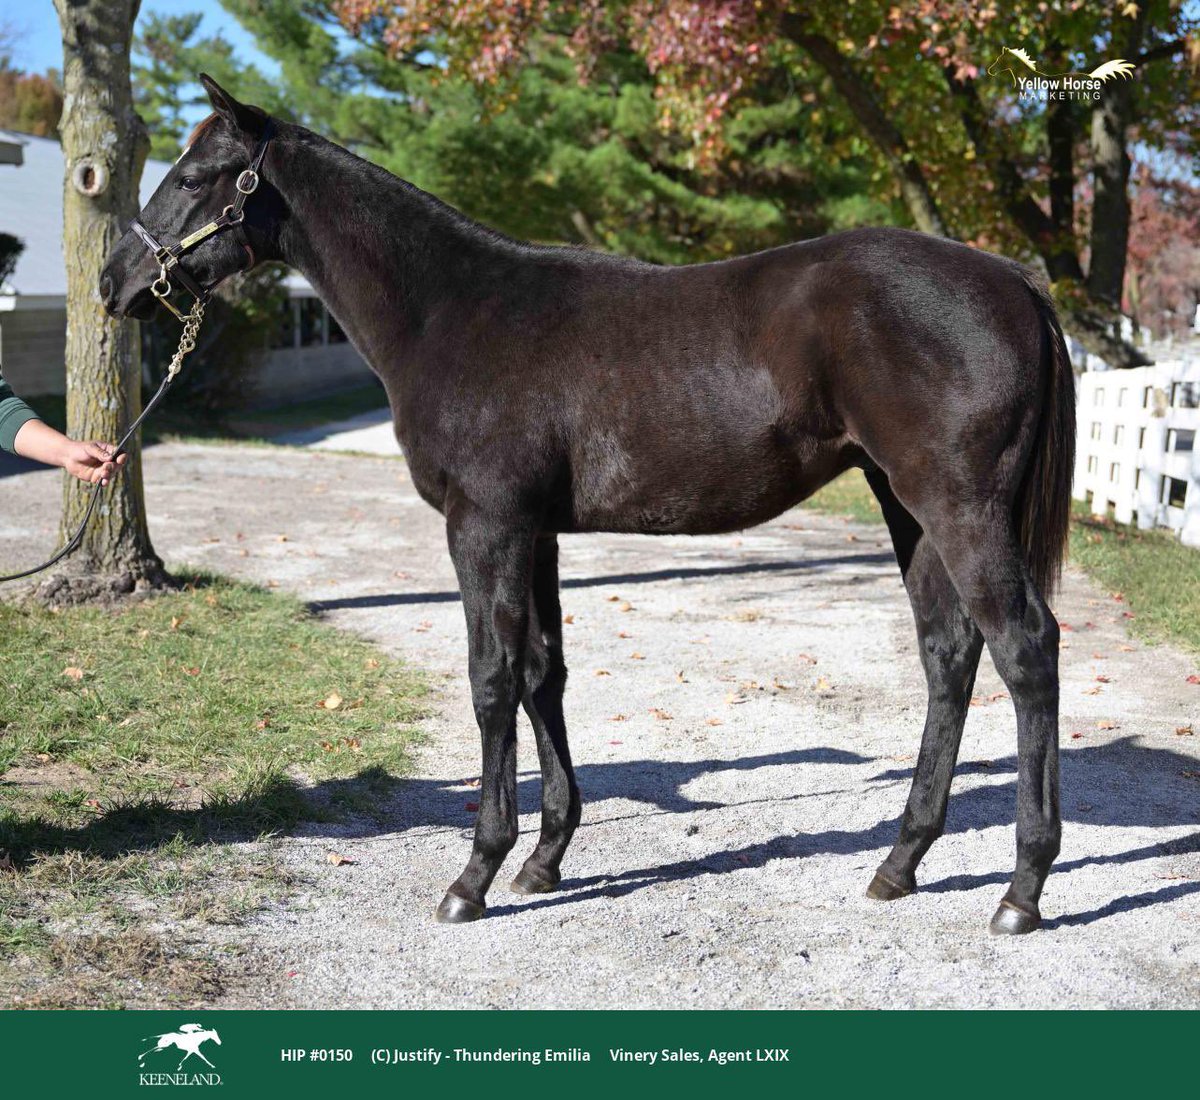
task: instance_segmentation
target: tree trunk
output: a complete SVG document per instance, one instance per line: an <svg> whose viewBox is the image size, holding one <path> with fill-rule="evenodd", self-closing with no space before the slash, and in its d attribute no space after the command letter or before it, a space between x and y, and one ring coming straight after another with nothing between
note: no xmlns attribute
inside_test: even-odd
<svg viewBox="0 0 1200 1100"><path fill-rule="evenodd" d="M1120 310L1126 264L1130 214L1128 187L1131 163L1127 150L1127 135L1132 116L1135 81L1118 80L1104 85L1092 114L1091 145L1094 187L1090 259L1087 285L1090 296L1115 311ZM1139 56L1147 19L1147 4L1143 3L1129 22L1123 40L1114 32L1112 40L1116 56L1131 58ZM1127 17L1113 15L1119 22Z"/></svg>
<svg viewBox="0 0 1200 1100"><path fill-rule="evenodd" d="M141 0L55 0L63 37L65 106L61 126L64 167L64 251L67 279L66 377L68 433L74 438L116 441L141 410L140 330L137 321L111 319L103 309L97 284L120 230L138 211L138 187L149 144L145 128L133 110L129 60L132 30ZM62 572L42 584L39 594L54 601L109 596L163 583L166 577L148 536L138 440L133 440L125 472L111 481L79 547ZM92 490L86 483L65 477L63 531L71 534L81 520Z"/></svg>

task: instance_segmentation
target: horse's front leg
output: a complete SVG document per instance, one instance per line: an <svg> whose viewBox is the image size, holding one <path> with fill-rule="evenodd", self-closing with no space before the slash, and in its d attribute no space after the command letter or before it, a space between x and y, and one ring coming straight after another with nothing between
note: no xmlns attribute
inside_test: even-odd
<svg viewBox="0 0 1200 1100"><path fill-rule="evenodd" d="M482 739L482 774L478 816L471 856L461 875L451 886L436 911L437 920L453 924L477 919L484 914L486 892L517 839L516 770L516 711L523 693L529 610L531 564L534 533L531 525L512 518L490 515L459 498L446 508L448 541L459 582L467 623L470 679L474 708Z"/></svg>

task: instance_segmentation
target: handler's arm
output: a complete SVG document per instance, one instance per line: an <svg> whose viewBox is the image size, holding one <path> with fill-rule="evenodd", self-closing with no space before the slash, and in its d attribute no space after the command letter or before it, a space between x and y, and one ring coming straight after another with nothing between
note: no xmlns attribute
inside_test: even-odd
<svg viewBox="0 0 1200 1100"><path fill-rule="evenodd" d="M126 456L122 455L114 462L112 458L114 448L107 443L90 441L74 441L42 422L29 406L16 397L0 375L0 448L50 465L60 466L82 481L106 483L117 465L124 463Z"/></svg>

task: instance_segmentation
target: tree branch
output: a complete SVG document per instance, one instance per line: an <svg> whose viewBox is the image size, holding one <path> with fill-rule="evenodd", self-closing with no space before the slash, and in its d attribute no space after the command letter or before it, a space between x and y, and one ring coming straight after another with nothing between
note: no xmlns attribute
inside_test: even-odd
<svg viewBox="0 0 1200 1100"><path fill-rule="evenodd" d="M947 226L922 169L903 136L892 122L884 108L880 92L867 75L839 51L835 43L812 29L804 16L789 12L781 17L782 32L810 56L828 75L859 123L886 159L899 185L902 197L918 228L927 233L949 236Z"/></svg>

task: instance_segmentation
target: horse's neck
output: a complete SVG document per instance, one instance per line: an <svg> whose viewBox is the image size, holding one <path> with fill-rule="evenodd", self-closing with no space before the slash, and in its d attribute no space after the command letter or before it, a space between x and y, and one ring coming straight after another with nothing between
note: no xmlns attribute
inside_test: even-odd
<svg viewBox="0 0 1200 1100"><path fill-rule="evenodd" d="M281 142L278 187L289 210L278 239L280 258L306 277L359 350L377 367L396 356L397 346L422 329L429 312L457 292L456 282L470 266L470 258L488 250L486 233L427 194L321 138Z"/></svg>

